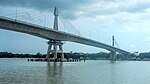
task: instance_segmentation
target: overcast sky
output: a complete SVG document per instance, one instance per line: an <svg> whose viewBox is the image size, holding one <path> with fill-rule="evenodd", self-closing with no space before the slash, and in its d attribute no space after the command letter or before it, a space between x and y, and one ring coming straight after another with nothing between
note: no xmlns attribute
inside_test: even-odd
<svg viewBox="0 0 150 84"><path fill-rule="evenodd" d="M39 11L39 14L42 10L53 11L53 10L56 5L59 9L64 18L70 22L81 32L84 37L90 38L104 43L111 44L111 36L114 35L120 47L121 48L131 52L137 51L141 52L150 51L150 27L150 0L0 0L0 6L1 16L7 16L15 14L15 10L17 6L18 13L20 11L32 10L32 12L36 12ZM7 51L15 53L38 53L36 52L46 53L47 49L47 43L46 45L47 40L43 39L33 36L21 33L4 30L0 30L0 51ZM63 47L66 52L72 51L85 52L98 52L102 50L103 49L100 49L75 43L65 42L64 46ZM54 19L50 19L49 22L51 28L52 28L53 20ZM47 12L46 17L51 17ZM48 25L48 22L45 23Z"/></svg>

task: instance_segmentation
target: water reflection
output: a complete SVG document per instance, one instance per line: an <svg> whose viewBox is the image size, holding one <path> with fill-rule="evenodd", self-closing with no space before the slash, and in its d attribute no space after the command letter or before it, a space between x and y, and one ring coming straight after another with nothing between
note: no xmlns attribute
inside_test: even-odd
<svg viewBox="0 0 150 84"><path fill-rule="evenodd" d="M115 64L117 62L115 61L110 61L111 64Z"/></svg>
<svg viewBox="0 0 150 84"><path fill-rule="evenodd" d="M110 77L109 81L113 84L117 84L116 77L117 72L116 74L116 67L115 69L116 63L117 62L111 61L110 64L110 70L108 71L110 71L109 75L110 73Z"/></svg>
<svg viewBox="0 0 150 84"><path fill-rule="evenodd" d="M52 63L48 62L47 65L47 84L52 84L50 83L55 84L63 84L63 68L62 70L63 66L63 63L62 62L58 63L59 62L54 62Z"/></svg>

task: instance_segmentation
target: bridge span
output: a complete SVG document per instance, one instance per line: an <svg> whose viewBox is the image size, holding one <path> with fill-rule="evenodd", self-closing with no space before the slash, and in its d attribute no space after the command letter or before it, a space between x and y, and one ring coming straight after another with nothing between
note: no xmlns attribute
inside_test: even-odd
<svg viewBox="0 0 150 84"><path fill-rule="evenodd" d="M9 18L4 17L0 17L0 29L10 30L13 31L20 32L28 34L42 38L49 40L53 40L68 41L79 43L92 46L105 49L109 51L117 52L122 53L130 53L126 51L125 50L114 47L100 42L96 41L83 37L76 35L75 35L68 33L56 30L50 29L51 28L46 28L46 27L33 24L17 20Z"/></svg>

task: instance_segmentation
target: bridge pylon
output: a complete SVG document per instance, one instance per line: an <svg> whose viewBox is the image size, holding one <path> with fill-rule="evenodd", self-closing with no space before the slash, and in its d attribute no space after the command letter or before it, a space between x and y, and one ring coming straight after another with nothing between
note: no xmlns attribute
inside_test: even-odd
<svg viewBox="0 0 150 84"><path fill-rule="evenodd" d="M110 58L111 61L116 61L117 60L116 53L117 52L111 51ZM115 44L115 38L113 34L112 39L112 45L114 48Z"/></svg>
<svg viewBox="0 0 150 84"><path fill-rule="evenodd" d="M54 54L54 59L55 59L59 58L57 57L58 53L61 53L61 58L63 61L64 57L63 48L62 47L63 43L61 41L57 40L49 40L48 45L48 49L46 58L49 59L50 58L50 54ZM57 7L55 7L54 10L54 23L53 28L54 30L58 30L58 17L59 15ZM58 48L60 49L57 49Z"/></svg>

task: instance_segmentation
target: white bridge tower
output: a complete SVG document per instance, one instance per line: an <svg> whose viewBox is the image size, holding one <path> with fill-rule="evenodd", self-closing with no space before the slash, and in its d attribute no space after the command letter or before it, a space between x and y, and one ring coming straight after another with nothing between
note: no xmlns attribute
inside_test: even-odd
<svg viewBox="0 0 150 84"><path fill-rule="evenodd" d="M49 40L48 45L48 49L46 58L49 59L50 58L50 54L53 54L54 55L54 59L55 59L59 58L57 56L59 52L61 55L61 60L65 59L64 58L63 48L62 47L63 43L62 42L58 40L52 39L53 40ZM55 7L54 12L54 24L53 28L54 30L58 30L58 17L59 15L57 7Z"/></svg>

